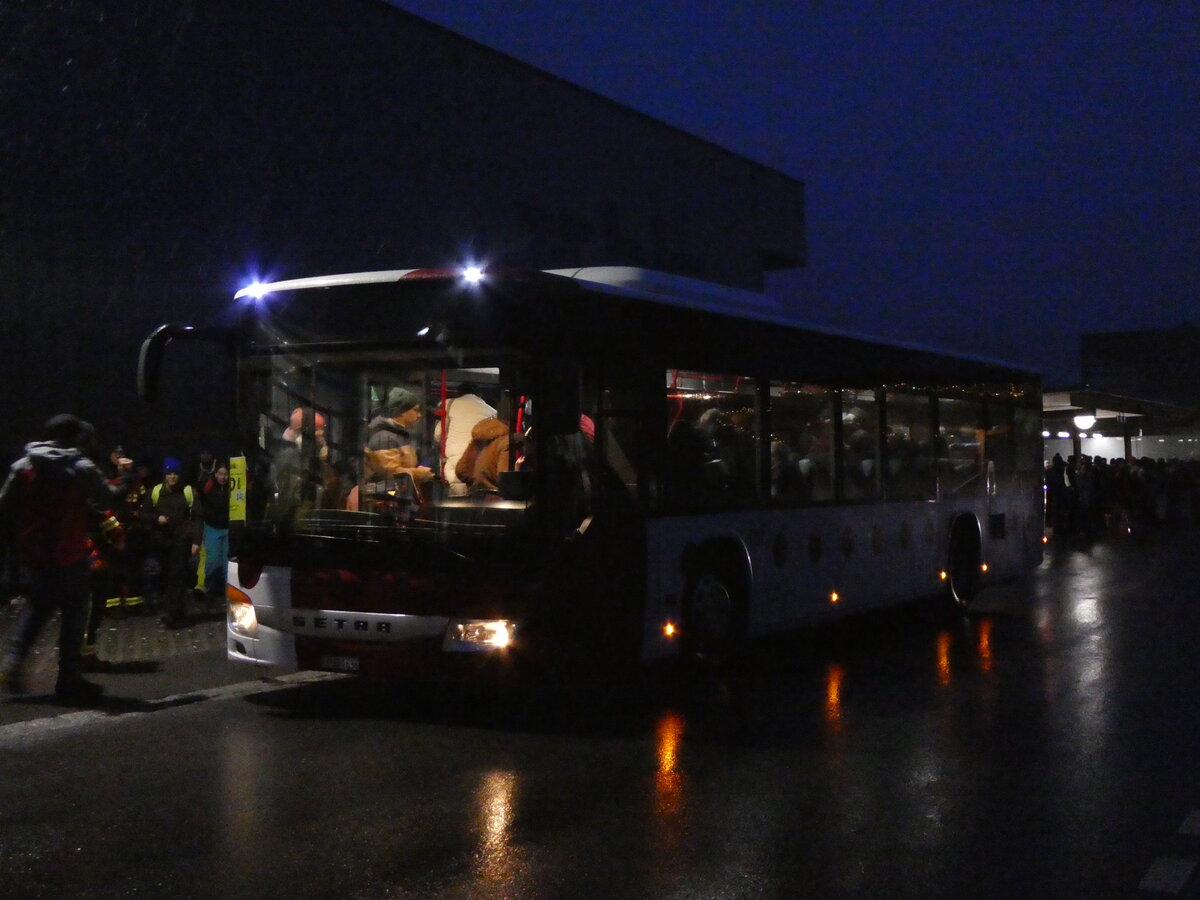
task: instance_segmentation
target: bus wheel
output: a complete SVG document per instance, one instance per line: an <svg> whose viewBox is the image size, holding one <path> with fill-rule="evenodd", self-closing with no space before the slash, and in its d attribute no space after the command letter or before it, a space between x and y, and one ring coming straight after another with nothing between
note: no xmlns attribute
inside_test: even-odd
<svg viewBox="0 0 1200 900"><path fill-rule="evenodd" d="M684 645L686 654L694 660L720 665L727 661L737 643L737 615L735 598L726 578L712 568L703 568L694 576L688 593L684 611Z"/></svg>
<svg viewBox="0 0 1200 900"><path fill-rule="evenodd" d="M953 527L949 547L948 572L948 590L949 598L954 605L960 608L967 608L978 592L981 572L982 554L980 534L977 526L973 520L964 518L957 521Z"/></svg>

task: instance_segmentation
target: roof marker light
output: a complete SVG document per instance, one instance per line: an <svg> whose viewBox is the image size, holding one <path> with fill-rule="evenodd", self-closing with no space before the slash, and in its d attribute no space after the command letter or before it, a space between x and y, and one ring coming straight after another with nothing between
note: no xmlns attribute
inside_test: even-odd
<svg viewBox="0 0 1200 900"><path fill-rule="evenodd" d="M428 335L430 331L430 326L427 325L419 330L417 333L417 337L424 337Z"/></svg>
<svg viewBox="0 0 1200 900"><path fill-rule="evenodd" d="M269 291L267 286L261 283L256 281L247 286L244 290L245 294L256 300L261 299Z"/></svg>

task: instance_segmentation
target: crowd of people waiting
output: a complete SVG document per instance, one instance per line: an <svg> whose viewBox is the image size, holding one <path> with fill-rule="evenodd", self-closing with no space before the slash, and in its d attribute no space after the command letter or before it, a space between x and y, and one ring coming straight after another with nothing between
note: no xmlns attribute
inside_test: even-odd
<svg viewBox="0 0 1200 900"><path fill-rule="evenodd" d="M228 557L229 466L202 449L194 466L186 469L178 457L167 456L159 471L133 460L119 444L103 454L91 425L72 415L58 415L47 422L40 440L28 443L0 486L0 582L19 609L0 661L0 687L11 694L24 692L24 663L39 633L55 611L61 612L57 697L84 706L98 699L100 688L81 675L107 667L96 655L97 630L105 615L158 615L166 629L184 626L192 603L209 612L223 607Z"/></svg>
<svg viewBox="0 0 1200 900"><path fill-rule="evenodd" d="M1098 456L1063 457L1056 453L1045 469L1046 523L1056 536L1072 535L1090 538L1152 530L1159 527L1186 526L1200 523L1200 460L1137 458L1133 457L1108 459Z"/></svg>

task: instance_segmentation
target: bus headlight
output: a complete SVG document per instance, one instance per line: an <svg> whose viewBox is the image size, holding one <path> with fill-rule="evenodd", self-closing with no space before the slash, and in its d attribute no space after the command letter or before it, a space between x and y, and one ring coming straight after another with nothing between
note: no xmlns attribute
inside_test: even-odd
<svg viewBox="0 0 1200 900"><path fill-rule="evenodd" d="M248 637L254 637L257 629L257 619L253 607L248 604L230 604L230 618L234 630Z"/></svg>
<svg viewBox="0 0 1200 900"><path fill-rule="evenodd" d="M503 650L512 644L515 634L515 624L507 619L485 620L467 619L469 620L451 620L446 630L442 650L450 652Z"/></svg>
<svg viewBox="0 0 1200 900"><path fill-rule="evenodd" d="M230 584L226 585L226 598L228 602L228 615L231 628L236 632L245 636L254 638L257 628L257 618L253 606L248 597L244 592Z"/></svg>

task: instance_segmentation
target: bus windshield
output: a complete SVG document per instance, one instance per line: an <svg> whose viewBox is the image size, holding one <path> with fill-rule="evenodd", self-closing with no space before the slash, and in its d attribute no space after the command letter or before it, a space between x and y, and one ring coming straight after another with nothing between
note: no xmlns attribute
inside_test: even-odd
<svg viewBox="0 0 1200 900"><path fill-rule="evenodd" d="M520 358L482 355L467 365L448 365L445 361L393 353L384 360L371 353L266 354L244 361L254 455L248 460L245 544L253 546L259 559L286 554L298 559L337 545L337 553L394 559L401 550L408 566L514 558L546 511L537 509L538 483L534 446L535 406ZM555 471L575 474L573 491L554 490L555 517L588 515L585 438L581 431L546 442L557 458Z"/></svg>

